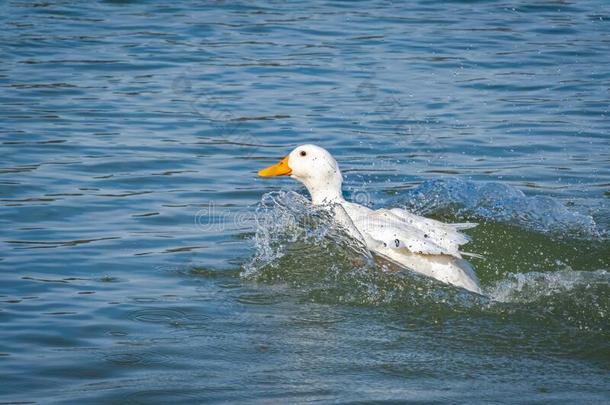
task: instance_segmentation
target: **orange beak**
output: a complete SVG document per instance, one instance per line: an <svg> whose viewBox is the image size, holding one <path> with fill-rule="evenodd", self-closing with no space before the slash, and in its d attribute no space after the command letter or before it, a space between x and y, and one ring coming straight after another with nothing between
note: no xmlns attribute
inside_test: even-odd
<svg viewBox="0 0 610 405"><path fill-rule="evenodd" d="M259 176L266 177L270 177L286 175L292 175L292 170L288 164L288 156L286 156L278 163L261 170L258 173Z"/></svg>

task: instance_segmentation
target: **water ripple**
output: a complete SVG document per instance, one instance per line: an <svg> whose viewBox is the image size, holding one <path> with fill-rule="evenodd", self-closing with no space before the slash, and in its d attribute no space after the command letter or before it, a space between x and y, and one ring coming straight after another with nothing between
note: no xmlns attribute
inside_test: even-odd
<svg viewBox="0 0 610 405"><path fill-rule="evenodd" d="M513 397L528 402L607 403L608 337L608 256L610 154L608 150L610 61L607 2L600 0L471 2L334 2L282 3L98 1L82 2L21 0L2 2L0 82L0 295L1 401L14 403L321 402L510 402ZM470 249L486 257L472 260L490 297L474 297L412 275L386 272L340 234L297 193L265 194L278 189L302 190L291 179L261 180L255 173L300 143L320 143L335 154L344 173L346 197L374 207L398 205L445 220L474 219Z"/></svg>

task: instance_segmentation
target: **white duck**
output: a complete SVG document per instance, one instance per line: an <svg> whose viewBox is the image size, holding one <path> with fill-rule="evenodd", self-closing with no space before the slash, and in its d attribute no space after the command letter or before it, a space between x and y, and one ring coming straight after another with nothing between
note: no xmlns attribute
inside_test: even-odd
<svg viewBox="0 0 610 405"><path fill-rule="evenodd" d="M476 226L470 223L458 224L449 224L419 216L398 208L373 210L345 200L342 193L342 176L336 161L329 152L317 145L300 145L278 163L258 172L259 176L266 177L287 175L303 183L310 193L313 204L320 205L328 205L338 208L334 210L336 219L353 236L366 245L369 250L404 267L446 283L461 287L477 293L481 293L477 277L470 263L463 259L459 247L469 241L469 237L458 231Z"/></svg>

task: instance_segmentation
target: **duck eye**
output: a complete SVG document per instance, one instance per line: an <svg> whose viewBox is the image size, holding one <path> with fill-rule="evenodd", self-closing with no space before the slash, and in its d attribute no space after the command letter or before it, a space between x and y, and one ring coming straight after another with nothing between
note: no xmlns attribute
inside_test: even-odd
<svg viewBox="0 0 610 405"><path fill-rule="evenodd" d="M303 157L307 155L306 151L301 151L300 154L300 156L304 156Z"/></svg>

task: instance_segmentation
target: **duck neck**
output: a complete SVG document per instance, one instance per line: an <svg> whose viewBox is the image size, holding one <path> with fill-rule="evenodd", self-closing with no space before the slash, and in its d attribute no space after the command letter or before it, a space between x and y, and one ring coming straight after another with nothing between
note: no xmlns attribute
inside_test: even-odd
<svg viewBox="0 0 610 405"><path fill-rule="evenodd" d="M309 192L314 205L319 205L340 203L345 201L342 194L342 186L341 181L331 181L329 182L325 182L321 184L309 182L303 182Z"/></svg>

